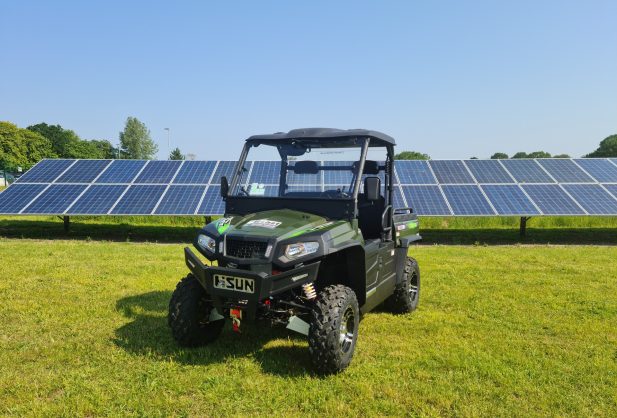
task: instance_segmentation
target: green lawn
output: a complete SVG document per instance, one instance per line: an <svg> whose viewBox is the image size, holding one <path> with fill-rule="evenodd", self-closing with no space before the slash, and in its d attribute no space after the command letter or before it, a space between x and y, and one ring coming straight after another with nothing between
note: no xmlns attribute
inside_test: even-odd
<svg viewBox="0 0 617 418"><path fill-rule="evenodd" d="M411 249L420 262L423 275L421 306L413 315L397 316L384 312L367 314L360 327L360 338L353 364L343 374L324 378L312 374L305 341L284 330L248 329L238 336L228 328L213 346L192 350L177 348L166 327L166 304L176 283L185 273L181 244L0 238L0 415L296 415L362 415L617 416L617 246L457 246L427 245Z"/></svg>

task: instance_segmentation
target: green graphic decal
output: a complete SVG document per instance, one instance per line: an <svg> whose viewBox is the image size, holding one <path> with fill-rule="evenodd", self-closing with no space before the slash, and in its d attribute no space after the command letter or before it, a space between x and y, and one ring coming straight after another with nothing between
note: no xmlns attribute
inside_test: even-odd
<svg viewBox="0 0 617 418"><path fill-rule="evenodd" d="M223 234L230 226L233 217L229 217L231 218L222 218L218 220L217 220L215 225L219 234Z"/></svg>

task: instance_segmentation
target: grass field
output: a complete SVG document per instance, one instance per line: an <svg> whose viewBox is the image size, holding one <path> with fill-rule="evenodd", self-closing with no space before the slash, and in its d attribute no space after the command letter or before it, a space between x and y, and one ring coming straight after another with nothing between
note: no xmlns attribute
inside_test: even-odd
<svg viewBox="0 0 617 418"><path fill-rule="evenodd" d="M414 314L399 317L382 311L366 315L360 327L360 338L352 366L341 375L322 378L312 374L305 341L284 330L248 329L239 336L226 329L221 339L212 346L190 350L177 348L166 327L166 305L177 280L185 274L181 245L89 240L45 240L0 238L0 291L3 301L0 310L0 415L292 415L362 415L617 416L617 247L595 245L421 246L411 249L421 264L423 276L421 306Z"/></svg>

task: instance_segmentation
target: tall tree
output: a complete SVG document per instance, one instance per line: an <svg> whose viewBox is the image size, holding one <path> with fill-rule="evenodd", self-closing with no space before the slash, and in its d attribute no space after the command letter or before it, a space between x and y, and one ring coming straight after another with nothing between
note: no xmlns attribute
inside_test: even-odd
<svg viewBox="0 0 617 418"><path fill-rule="evenodd" d="M617 134L615 134L607 137L601 141L598 148L593 152L584 157L590 158L607 157L617 157Z"/></svg>
<svg viewBox="0 0 617 418"><path fill-rule="evenodd" d="M74 131L62 128L60 125L49 125L46 123L39 123L39 124L28 126L27 129L31 131L36 132L47 138L51 142L54 153L60 157L65 158L80 158L80 155L76 155L74 151L79 148L78 144L81 140L77 134Z"/></svg>
<svg viewBox="0 0 617 418"><path fill-rule="evenodd" d="M430 156L426 154L414 151L402 151L394 156L395 161L396 160L430 160Z"/></svg>
<svg viewBox="0 0 617 418"><path fill-rule="evenodd" d="M523 152L516 152L512 157L512 159L518 159L525 158L529 158L527 153Z"/></svg>
<svg viewBox="0 0 617 418"><path fill-rule="evenodd" d="M494 159L508 159L509 157L506 153L498 152L496 152L489 158Z"/></svg>
<svg viewBox="0 0 617 418"><path fill-rule="evenodd" d="M557 154L559 155L554 155L553 158L571 158L571 156L567 154Z"/></svg>
<svg viewBox="0 0 617 418"><path fill-rule="evenodd" d="M158 150L157 145L152 141L149 130L146 125L134 117L128 117L123 131L119 135L120 139L121 149L123 153L127 158L138 159L153 159Z"/></svg>
<svg viewBox="0 0 617 418"><path fill-rule="evenodd" d="M14 170L18 167L29 168L43 158L52 158L56 157L49 140L38 133L25 129L20 128L9 122L0 122L0 164L4 166L9 170Z"/></svg>
<svg viewBox="0 0 617 418"><path fill-rule="evenodd" d="M172 160L183 160L185 159L185 155L182 154L180 149L177 146L176 148L172 150L169 156L169 159Z"/></svg>
<svg viewBox="0 0 617 418"><path fill-rule="evenodd" d="M534 151L536 152L529 153L527 157L530 158L551 158L551 154L547 152L543 151Z"/></svg>

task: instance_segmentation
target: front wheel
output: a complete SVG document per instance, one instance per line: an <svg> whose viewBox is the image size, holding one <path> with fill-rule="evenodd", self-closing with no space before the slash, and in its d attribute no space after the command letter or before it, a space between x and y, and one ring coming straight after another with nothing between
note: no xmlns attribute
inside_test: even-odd
<svg viewBox="0 0 617 418"><path fill-rule="evenodd" d="M386 301L386 306L395 313L406 313L414 311L416 309L419 302L420 290L420 271L417 261L413 258L407 257L402 274L402 281L396 285L393 293Z"/></svg>
<svg viewBox="0 0 617 418"><path fill-rule="evenodd" d="M332 374L340 372L350 364L357 340L360 315L357 298L353 290L343 285L327 286L320 292L312 310L308 339L312 363L317 371L322 374Z"/></svg>
<svg viewBox="0 0 617 418"><path fill-rule="evenodd" d="M208 296L205 290L193 275L190 274L180 281L172 295L169 306L168 323L171 329L173 337L181 346L190 347L194 347L204 345L213 341L220 335L225 322L224 320L220 320L210 321L210 314L213 308L212 303L208 300Z"/></svg>

